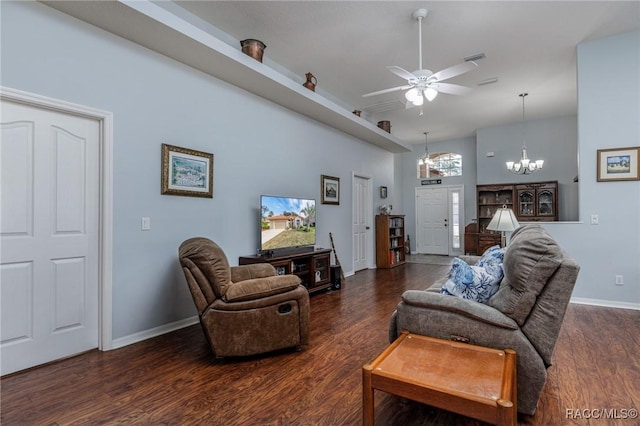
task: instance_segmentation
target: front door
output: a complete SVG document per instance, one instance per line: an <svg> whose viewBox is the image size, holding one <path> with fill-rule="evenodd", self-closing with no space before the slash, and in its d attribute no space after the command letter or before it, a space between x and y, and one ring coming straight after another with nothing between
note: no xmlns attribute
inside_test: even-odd
<svg viewBox="0 0 640 426"><path fill-rule="evenodd" d="M98 121L3 100L0 146L1 169L0 272L1 323L0 334L1 374L6 374L98 347L99 221L100 125Z"/></svg>
<svg viewBox="0 0 640 426"><path fill-rule="evenodd" d="M417 253L428 254L449 255L448 191L447 188L416 188L416 230L417 234L416 249Z"/></svg>

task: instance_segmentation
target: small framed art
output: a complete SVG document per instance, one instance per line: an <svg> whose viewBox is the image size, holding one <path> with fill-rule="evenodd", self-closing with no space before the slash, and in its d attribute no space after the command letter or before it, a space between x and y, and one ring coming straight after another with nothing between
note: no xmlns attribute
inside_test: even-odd
<svg viewBox="0 0 640 426"><path fill-rule="evenodd" d="M618 148L597 150L597 182L640 180L639 168L640 166L640 147L628 147L626 148Z"/></svg>
<svg viewBox="0 0 640 426"><path fill-rule="evenodd" d="M178 195L211 198L213 197L213 169L214 155L212 154L166 144L162 144L162 171L161 194L172 195Z"/></svg>
<svg viewBox="0 0 640 426"><path fill-rule="evenodd" d="M385 199L387 198L387 187L385 186L381 186L380 189L380 198Z"/></svg>
<svg viewBox="0 0 640 426"><path fill-rule="evenodd" d="M340 187L340 178L325 175L321 175L321 204L328 204L339 205Z"/></svg>

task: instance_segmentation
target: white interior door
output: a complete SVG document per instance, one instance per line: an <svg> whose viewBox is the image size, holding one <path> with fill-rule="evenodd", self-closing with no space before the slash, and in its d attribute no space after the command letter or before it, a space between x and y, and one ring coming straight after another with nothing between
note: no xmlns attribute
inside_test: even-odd
<svg viewBox="0 0 640 426"><path fill-rule="evenodd" d="M449 255L448 193L447 188L416 188L416 230L417 234L416 239L416 253L429 254Z"/></svg>
<svg viewBox="0 0 640 426"><path fill-rule="evenodd" d="M1 173L0 266L0 285L1 317L0 338L1 374L6 374L98 347L99 227L100 168L99 155L100 125L98 121L3 100L0 148Z"/></svg>
<svg viewBox="0 0 640 426"><path fill-rule="evenodd" d="M353 235L352 242L354 272L368 268L369 265L368 254L370 226L369 222L371 215L367 206L371 205L370 179L363 177L354 175L353 179L352 214L353 219L352 228Z"/></svg>

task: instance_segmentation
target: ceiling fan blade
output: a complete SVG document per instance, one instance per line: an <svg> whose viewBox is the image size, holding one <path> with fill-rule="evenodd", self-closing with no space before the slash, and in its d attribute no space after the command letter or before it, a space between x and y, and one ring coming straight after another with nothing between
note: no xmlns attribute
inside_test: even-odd
<svg viewBox="0 0 640 426"><path fill-rule="evenodd" d="M387 69L391 72L402 78L407 80L408 81L413 80L417 80L418 78L413 74L407 71L400 67L396 66L387 66Z"/></svg>
<svg viewBox="0 0 640 426"><path fill-rule="evenodd" d="M404 86L399 86L374 92L368 93L361 96L364 97L368 97L377 95L391 92L395 91L408 89L412 87L411 85L402 85Z"/></svg>
<svg viewBox="0 0 640 426"><path fill-rule="evenodd" d="M473 90L464 86L447 83L437 83L432 86L439 92L455 95L465 95L471 92Z"/></svg>
<svg viewBox="0 0 640 426"><path fill-rule="evenodd" d="M435 73L429 78L439 81L441 81L452 78L470 71L474 69L479 65L472 61L468 61L445 69Z"/></svg>

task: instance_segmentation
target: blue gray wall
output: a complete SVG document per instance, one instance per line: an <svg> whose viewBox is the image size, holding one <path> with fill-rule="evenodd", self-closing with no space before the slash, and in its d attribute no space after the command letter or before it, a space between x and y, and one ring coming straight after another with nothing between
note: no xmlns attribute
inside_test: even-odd
<svg viewBox="0 0 640 426"><path fill-rule="evenodd" d="M394 158L392 154L125 40L35 2L2 2L2 58L0 83L4 86L114 112L113 338L117 339L193 316L196 312L177 260L177 248L184 239L194 236L209 236L222 246L232 264L237 264L239 255L254 254L259 246L259 195L266 194L313 198L317 200L317 247L330 247L329 232L333 233L337 250L346 273L351 271L351 178L354 171L372 178L373 189L383 185L393 188ZM168 143L214 154L214 198L207 199L160 195L161 143ZM320 174L341 177L341 204L337 206L320 204ZM142 232L139 227L142 215L151 217L151 230ZM378 204L378 191L373 191L374 203Z"/></svg>
<svg viewBox="0 0 640 426"><path fill-rule="evenodd" d="M196 313L176 258L177 245L190 236L209 236L222 245L233 265L239 256L252 253L258 248L257 222L260 193L320 199L320 174L341 177L341 206L318 205L318 247L329 247L329 231L333 233L345 271L351 273L351 178L353 171L372 177L374 211L381 203L376 188L388 185L395 212L408 214L407 224L414 222L415 159L424 149L418 146L414 154L390 154L303 116L35 2L1 2L1 85L114 112L114 188L113 335L115 340L190 317ZM640 182L595 183L595 149L638 145L640 37L637 32L583 44L578 49L579 95L580 213L583 220L592 213L600 215L600 225L564 223L545 225L583 267L574 296L590 301L640 303ZM203 199L160 195L160 147L162 142L215 153L214 199ZM475 177L472 162L465 162L466 175L458 182L465 185L465 200L475 199ZM476 152L474 141L451 141L472 158ZM140 232L140 217L151 217L151 231ZM615 273L626 277L623 288L613 285ZM615 68L616 79L601 79ZM508 156L518 155L518 148L510 146Z"/></svg>

